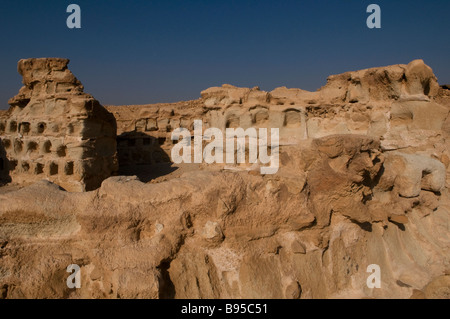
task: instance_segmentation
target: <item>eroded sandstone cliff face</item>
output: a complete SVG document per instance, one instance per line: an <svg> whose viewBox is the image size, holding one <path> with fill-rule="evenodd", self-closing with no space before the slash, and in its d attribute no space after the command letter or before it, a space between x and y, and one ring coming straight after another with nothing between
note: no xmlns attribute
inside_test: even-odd
<svg viewBox="0 0 450 319"><path fill-rule="evenodd" d="M151 164L150 169L157 169L158 163L168 161L172 144L170 133L179 126L192 130L194 119L204 120L204 128L275 127L280 129L280 168L276 175L261 175L253 165L201 165L185 171L182 165L173 173L145 184L134 176L116 176L105 180L99 188L91 192L71 193L46 180L20 189L0 188L0 296L6 298L364 298L450 298L450 233L449 225L450 209L449 184L450 92L439 85L431 69L419 60L408 64L357 71L330 77L326 86L316 92L282 88L269 92L226 85L204 91L200 100L151 106L107 107L117 120L119 165L135 167L137 174L142 168L138 164ZM68 289L66 267L74 263L81 267L81 289ZM381 288L368 288L366 268L374 263L381 268Z"/></svg>

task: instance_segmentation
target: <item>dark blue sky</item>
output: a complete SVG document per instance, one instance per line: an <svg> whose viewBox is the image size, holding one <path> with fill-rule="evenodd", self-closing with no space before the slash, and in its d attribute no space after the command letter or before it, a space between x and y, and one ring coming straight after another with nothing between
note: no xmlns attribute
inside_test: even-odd
<svg viewBox="0 0 450 319"><path fill-rule="evenodd" d="M382 0L234 1L182 1L168 0L152 1L74 0L70 1L0 0L0 108L6 108L8 99L16 94L21 85L21 79L16 70L17 61L22 58L37 57L66 57L71 59L70 68L85 86L85 91L92 94L104 104L140 104L194 99L200 96L200 90L225 83L248 87L259 86L266 91L281 86L315 90L325 84L327 75L370 67L409 62L420 57L433 68L441 83L450 83L450 0L417 1ZM366 27L366 8L371 3L380 4L382 11L382 29L372 30ZM80 5L82 12L82 29L68 29L66 7L72 3Z"/></svg>

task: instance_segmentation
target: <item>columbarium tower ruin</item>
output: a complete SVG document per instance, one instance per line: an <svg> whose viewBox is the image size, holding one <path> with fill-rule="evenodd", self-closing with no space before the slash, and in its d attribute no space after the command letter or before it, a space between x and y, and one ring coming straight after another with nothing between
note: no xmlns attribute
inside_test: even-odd
<svg viewBox="0 0 450 319"><path fill-rule="evenodd" d="M23 184L46 178L70 191L88 191L96 188L117 169L116 150L116 122L114 116L110 113L92 96L83 92L83 86L67 67L69 60L58 58L22 59L18 64L18 71L23 77L23 86L17 95L9 101L10 107L6 117L0 119L0 133L3 171L8 173L8 178L15 182Z"/></svg>

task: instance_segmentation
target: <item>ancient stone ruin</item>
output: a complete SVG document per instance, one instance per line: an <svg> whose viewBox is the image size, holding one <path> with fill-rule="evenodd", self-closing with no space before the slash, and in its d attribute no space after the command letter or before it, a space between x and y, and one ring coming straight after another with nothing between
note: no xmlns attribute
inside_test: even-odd
<svg viewBox="0 0 450 319"><path fill-rule="evenodd" d="M0 117L0 167L3 180L13 182L0 188L0 298L386 298L450 298L450 91L447 86L440 86L432 70L420 59L407 64L373 68L330 76L326 85L315 92L280 87L268 92L256 88L243 88L227 85L205 89L198 100L164 104L103 107L89 95L82 92L82 86L70 72L65 59L32 59L19 62L19 71L24 77L25 87L10 101L11 109ZM194 120L201 120L204 128L280 128L280 169L275 175L263 175L254 166L222 164L180 165L168 174L157 170L170 165L170 154L175 144L170 135L178 127L188 128L192 135ZM69 289L66 284L67 265L80 265L82 289ZM382 272L380 289L367 286L369 265L378 265ZM147 169L160 175L144 180L140 174ZM108 177L117 169L116 150L119 164L117 176ZM68 190L93 191L77 193L62 190L58 185Z"/></svg>
<svg viewBox="0 0 450 319"><path fill-rule="evenodd" d="M327 85L315 92L280 87L268 93L257 88L240 88L229 85L211 88L202 92L199 100L175 103L133 106L108 106L104 108L90 95L83 93L82 85L67 68L68 59L25 59L19 62L19 72L23 77L24 86L16 97L10 99L11 109L0 118L0 137L2 141L0 152L0 178L5 182L12 181L19 184L25 184L44 178L54 182L68 190L91 190L99 187L102 181L120 168L132 167L124 172L139 173L139 165L151 165L171 162L170 151L176 142L171 139L172 131L179 127L188 128L193 135L193 123L195 119L203 121L203 130L214 127L224 130L228 128L280 128L280 145L285 149L303 141L335 134L355 134L371 136L382 140L381 146L388 150L404 149L407 143L410 152L415 152L423 137L436 140L436 135L444 126L448 110L441 102L446 98L445 87L440 88L431 69L419 59L408 64L376 68L330 76ZM438 143L437 158L446 164L448 155L443 145ZM235 165L237 169L250 169L245 165Z"/></svg>
<svg viewBox="0 0 450 319"><path fill-rule="evenodd" d="M23 77L23 86L17 95L9 100L11 107L5 116L0 121L0 137L3 149L0 164L5 179L8 171L13 183L25 184L42 179L47 179L70 191L82 191L95 189L117 169L116 152L116 119L90 95L83 92L83 86L67 67L69 60L57 58L20 60L18 64L18 71Z"/></svg>
<svg viewBox="0 0 450 319"><path fill-rule="evenodd" d="M374 68L330 76L326 85L315 92L283 87L277 88L270 92L263 91L258 88L241 88L226 84L221 87L213 87L201 92L201 99L177 103L130 106L105 106L116 117L118 129L118 153L120 165L154 164L161 162L170 162L170 151L174 143L170 138L173 130L179 127L188 128L193 135L193 122L197 119L203 120L203 130L215 126L223 131L227 128L280 128L280 144L284 149L309 140L335 134L354 134L370 136L381 140L383 148L390 151L401 150L412 153L420 149L420 154L434 157L446 164L450 155L442 143L435 143L436 150L427 149L422 139L438 142L441 136L435 134L448 126L448 90L440 87L432 70L421 60L415 60L408 64Z"/></svg>

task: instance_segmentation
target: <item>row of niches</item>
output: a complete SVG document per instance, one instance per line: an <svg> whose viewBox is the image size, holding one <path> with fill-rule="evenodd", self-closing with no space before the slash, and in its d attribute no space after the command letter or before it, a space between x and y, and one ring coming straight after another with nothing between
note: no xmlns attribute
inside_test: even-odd
<svg viewBox="0 0 450 319"><path fill-rule="evenodd" d="M302 118L303 116L301 111L296 109L289 109L282 112L272 112L265 108L260 107L250 111L251 113L247 113L242 116L233 112L226 115L225 124L225 128L235 128L244 127L246 128L251 127L262 128L266 127L267 128L275 123L279 124L279 127L293 128L297 128L301 127L302 123Z"/></svg>
<svg viewBox="0 0 450 319"><path fill-rule="evenodd" d="M47 80L45 83L37 82L34 84L32 84L32 90L34 95L37 96L44 94L51 95L57 93L65 93L73 91L81 91L81 90L80 86L75 84L71 82L61 81L55 81ZM63 76L65 75L67 74L63 74ZM70 78L67 80L71 80Z"/></svg>
<svg viewBox="0 0 450 319"><path fill-rule="evenodd" d="M65 176L69 176L74 174L74 162L72 161L67 162L59 161L48 161L44 162L23 160L10 159L3 163L5 169L6 169L12 173L21 174L52 176L60 175Z"/></svg>
<svg viewBox="0 0 450 319"><path fill-rule="evenodd" d="M46 131L47 127L47 124L43 122L36 123L36 125L31 126L31 123L27 122L18 122L14 120L10 120L8 121L0 121L0 134L11 133L19 133L23 135L27 135L31 133L38 134L42 134Z"/></svg>
<svg viewBox="0 0 450 319"><path fill-rule="evenodd" d="M75 83L73 83L73 79L65 79L69 81L61 79L57 81L49 80L45 80L45 82L39 81L35 81L30 84L31 96L33 98L41 98L43 95L44 97L56 99L54 98L62 95L64 97L57 99L62 101L66 101L65 95L68 93L82 93L83 91L82 86ZM25 99L18 104L17 105L22 108L28 105L29 99Z"/></svg>
<svg viewBox="0 0 450 319"><path fill-rule="evenodd" d="M138 132L145 132L143 131L150 132L156 131L165 132L171 132L175 129L180 127L185 128L192 130L194 125L193 120L189 120L184 118L179 119L171 118L160 118L156 119L148 118L144 118L136 121L135 126L135 130Z"/></svg>
<svg viewBox="0 0 450 319"><path fill-rule="evenodd" d="M6 152L12 156L22 156L27 154L31 157L35 156L40 157L44 155L50 154L61 158L66 157L67 151L67 146L63 144L53 145L50 140L39 141L35 140L28 140L16 138L2 138L1 141L2 145Z"/></svg>
<svg viewBox="0 0 450 319"><path fill-rule="evenodd" d="M25 121L19 122L15 120L0 120L0 134L19 134L22 136L31 136L54 135L62 135L60 134L70 135L79 134L82 129L82 123L70 123L65 125L58 123L47 123L43 121L34 123L27 122Z"/></svg>
<svg viewBox="0 0 450 319"><path fill-rule="evenodd" d="M267 127L270 123L270 115L280 117L280 123L283 127L292 128L296 128L301 127L302 117L301 111L294 109L288 109L281 113L272 113L267 109L261 108L250 114L245 115L251 117L243 119L237 114L231 113L226 116L225 127L229 128L248 127L252 126L259 127ZM140 132L150 132L154 131L165 132L171 132L177 128L185 128L189 130L194 130L194 124L193 120L183 119L166 119L168 118L158 119L147 118L137 120L135 124L135 131Z"/></svg>

